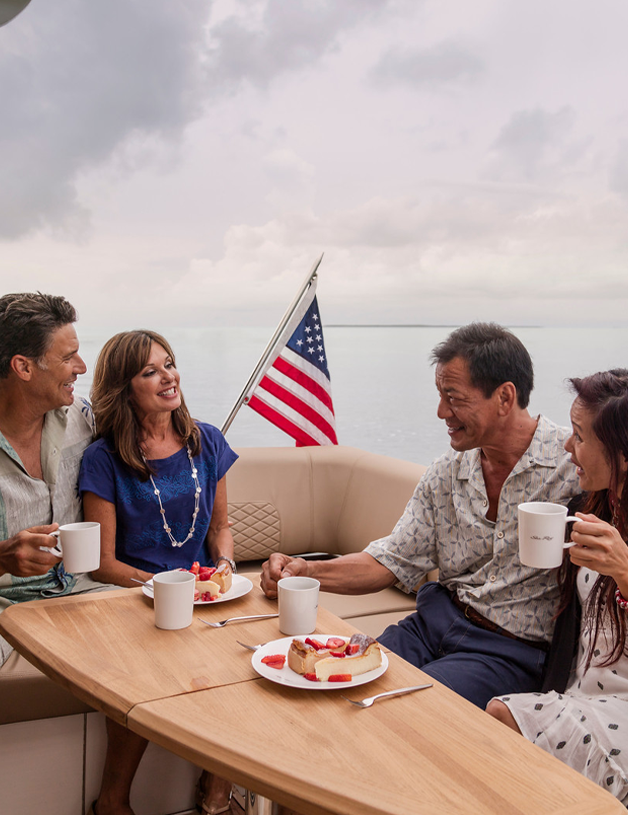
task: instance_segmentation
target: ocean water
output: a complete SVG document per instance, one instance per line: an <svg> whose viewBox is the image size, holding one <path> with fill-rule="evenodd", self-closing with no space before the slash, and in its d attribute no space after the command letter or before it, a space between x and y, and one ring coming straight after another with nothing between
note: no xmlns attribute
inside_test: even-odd
<svg viewBox="0 0 628 815"><path fill-rule="evenodd" d="M417 326L379 327L324 326L324 331L339 442L426 465L449 447L444 423L436 417L437 397L429 356L432 348L449 334L453 328ZM221 328L154 328L171 343L176 355L183 394L194 417L221 427L273 333L273 327ZM529 407L533 414L542 413L560 424L568 425L572 397L564 380L611 368L628 366L628 326L607 328L511 328L530 351L535 367L535 386ZM243 405L226 435L231 446L293 446L293 441L251 409ZM110 333L86 329L80 322L77 326L83 355L89 370L77 384L77 393L88 397L94 360Z"/></svg>

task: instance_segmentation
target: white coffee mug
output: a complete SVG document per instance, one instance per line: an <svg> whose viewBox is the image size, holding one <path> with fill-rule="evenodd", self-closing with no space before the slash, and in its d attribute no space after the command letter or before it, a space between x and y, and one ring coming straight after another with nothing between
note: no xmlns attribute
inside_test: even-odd
<svg viewBox="0 0 628 815"><path fill-rule="evenodd" d="M156 628L171 630L186 628L192 623L194 602L195 575L189 572L177 570L155 574L152 581L153 588L155 619Z"/></svg>
<svg viewBox="0 0 628 815"><path fill-rule="evenodd" d="M278 580L279 622L279 628L281 632L287 635L308 634L314 632L316 625L320 584L318 580L307 577L291 576Z"/></svg>
<svg viewBox="0 0 628 815"><path fill-rule="evenodd" d="M576 517L567 515L567 508L561 505L547 502L528 502L518 505L519 545L519 553L521 564L535 568L548 569L560 566L563 559L563 550L574 545L574 542L565 542L565 533L567 521L578 521Z"/></svg>
<svg viewBox="0 0 628 815"><path fill-rule="evenodd" d="M41 547L58 557L62 557L65 571L72 574L91 572L99 568L100 564L100 524L96 522L79 522L63 525L50 535L59 539L57 545L53 548Z"/></svg>

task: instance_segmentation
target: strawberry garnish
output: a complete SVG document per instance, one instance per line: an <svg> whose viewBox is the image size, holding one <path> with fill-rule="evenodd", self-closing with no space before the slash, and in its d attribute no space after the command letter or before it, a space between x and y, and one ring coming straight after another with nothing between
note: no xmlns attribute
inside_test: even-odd
<svg viewBox="0 0 628 815"><path fill-rule="evenodd" d="M310 681L320 681L315 673L307 673L303 674L304 678Z"/></svg>
<svg viewBox="0 0 628 815"><path fill-rule="evenodd" d="M207 567L201 567L198 577L199 581L204 582L210 580L212 576L216 571L216 569Z"/></svg>
<svg viewBox="0 0 628 815"><path fill-rule="evenodd" d="M317 651L325 649L325 645L319 641L311 638L307 637L304 642L312 647Z"/></svg>
<svg viewBox="0 0 628 815"><path fill-rule="evenodd" d="M201 600L205 602L208 602L213 601L217 599L217 596L212 596L211 592L205 592L201 594Z"/></svg>
<svg viewBox="0 0 628 815"><path fill-rule="evenodd" d="M345 652L340 652L332 651L330 655L332 656L330 657L341 658L345 658L346 654Z"/></svg>
<svg viewBox="0 0 628 815"><path fill-rule="evenodd" d="M352 681L352 674L335 674L329 676L328 681L331 682L347 682Z"/></svg>
<svg viewBox="0 0 628 815"><path fill-rule="evenodd" d="M194 574L199 574L200 567L200 563L198 561L194 561L189 571Z"/></svg>
<svg viewBox="0 0 628 815"><path fill-rule="evenodd" d="M359 644L355 643L351 644L348 644L346 649L345 654L350 656L356 654L359 650Z"/></svg>
<svg viewBox="0 0 628 815"><path fill-rule="evenodd" d="M325 646L329 649L337 649L344 648L346 644L345 640L335 637L329 637Z"/></svg>
<svg viewBox="0 0 628 815"><path fill-rule="evenodd" d="M262 658L261 662L267 665L272 668L279 669L283 668L286 660L286 656L282 654L275 654L273 655L269 655Z"/></svg>

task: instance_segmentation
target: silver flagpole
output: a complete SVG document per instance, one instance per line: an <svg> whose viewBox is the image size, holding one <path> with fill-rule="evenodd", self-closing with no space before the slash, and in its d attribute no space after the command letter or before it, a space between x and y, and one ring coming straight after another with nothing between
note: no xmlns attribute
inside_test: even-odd
<svg viewBox="0 0 628 815"><path fill-rule="evenodd" d="M298 293L282 318L242 391L221 428L222 435L226 433L247 396L250 389L271 356L285 328L317 274L318 268L323 258L322 253L308 274Z"/></svg>

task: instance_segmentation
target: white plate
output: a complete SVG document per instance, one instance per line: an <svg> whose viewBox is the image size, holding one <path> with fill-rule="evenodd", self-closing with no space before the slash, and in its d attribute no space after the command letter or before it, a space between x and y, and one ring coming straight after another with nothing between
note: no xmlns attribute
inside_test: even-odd
<svg viewBox="0 0 628 815"><path fill-rule="evenodd" d="M311 690L331 690L339 688L350 688L368 683L378 678L387 670L388 662L386 654L382 651L382 664L376 669L354 677L351 682L331 682L327 681L317 682L308 680L288 667L287 662L282 669L271 668L260 660L264 657L276 654L287 654L294 637L288 637L269 642L255 652L252 657L252 666L259 675L276 683L297 688L305 688ZM320 641L325 642L331 637L339 636L339 638L348 641L348 637L330 634L326 635L313 634L312 637ZM342 659L339 659L339 672L341 672ZM295 639L305 640L306 636L300 636Z"/></svg>
<svg viewBox="0 0 628 815"><path fill-rule="evenodd" d="M252 582L247 578L243 576L235 574L232 578L232 586L226 593L221 595L216 600L196 600L194 605L213 604L225 602L238 598L247 594L252 590L253 586ZM147 585L142 587L143 593L148 597L153 598L152 580L147 581Z"/></svg>

